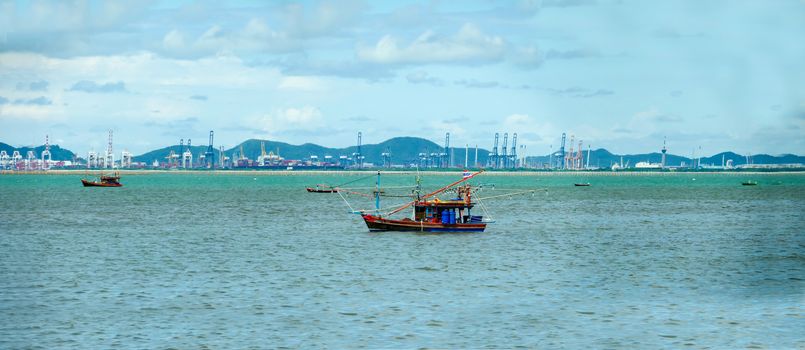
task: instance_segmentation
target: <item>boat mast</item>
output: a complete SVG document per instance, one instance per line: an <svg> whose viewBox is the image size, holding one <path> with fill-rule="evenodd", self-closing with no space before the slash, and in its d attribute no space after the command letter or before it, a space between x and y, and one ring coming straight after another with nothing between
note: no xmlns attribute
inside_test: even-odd
<svg viewBox="0 0 805 350"><path fill-rule="evenodd" d="M380 216L380 171L378 171L377 174L376 182L375 199L375 211L377 216Z"/></svg>
<svg viewBox="0 0 805 350"><path fill-rule="evenodd" d="M453 187L474 177L479 174L485 171L483 169L470 175L441 188L424 196L419 199L423 200L432 197L441 193L448 189ZM397 213L409 207L419 201L411 201L405 205L394 210L387 214L392 215ZM378 188L379 186L379 171L378 173ZM379 204L379 198L378 201Z"/></svg>

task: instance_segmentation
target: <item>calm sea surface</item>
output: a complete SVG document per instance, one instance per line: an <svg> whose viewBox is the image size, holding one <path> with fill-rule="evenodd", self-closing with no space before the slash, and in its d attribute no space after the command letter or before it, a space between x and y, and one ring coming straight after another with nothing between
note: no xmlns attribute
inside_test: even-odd
<svg viewBox="0 0 805 350"><path fill-rule="evenodd" d="M319 183L340 184L365 175L271 175L152 174L124 176L124 188L82 188L77 175L0 175L0 348L180 348L552 348L805 348L805 175L678 174L662 176L504 176L485 174L476 180L487 184L480 197L489 197L513 189L542 188L534 195L483 201L496 222L483 233L453 234L370 233L337 194L307 194L303 186ZM382 177L384 187L412 184L413 176L390 175ZM458 179L454 176L426 176L426 185L432 187ZM347 197L356 209L370 208L370 201L354 194ZM402 202L402 198L383 198L388 206ZM746 179L758 180L758 186L740 186ZM590 181L591 188L573 187L578 181ZM350 186L374 186L373 178Z"/></svg>

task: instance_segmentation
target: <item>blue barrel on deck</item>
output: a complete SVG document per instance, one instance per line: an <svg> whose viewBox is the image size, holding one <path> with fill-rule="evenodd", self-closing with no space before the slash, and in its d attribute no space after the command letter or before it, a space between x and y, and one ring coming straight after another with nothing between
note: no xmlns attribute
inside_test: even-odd
<svg viewBox="0 0 805 350"><path fill-rule="evenodd" d="M450 219L449 216L448 212L446 209L441 211L441 220L442 224L448 224Z"/></svg>
<svg viewBox="0 0 805 350"><path fill-rule="evenodd" d="M454 210L450 210L448 211L449 215L449 223L452 224L456 224L456 213Z"/></svg>

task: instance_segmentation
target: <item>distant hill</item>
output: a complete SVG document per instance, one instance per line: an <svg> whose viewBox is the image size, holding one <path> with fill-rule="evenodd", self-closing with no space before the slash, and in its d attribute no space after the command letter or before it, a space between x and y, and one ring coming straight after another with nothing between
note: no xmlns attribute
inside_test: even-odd
<svg viewBox="0 0 805 350"><path fill-rule="evenodd" d="M7 144L0 142L0 151L6 151L6 152L10 158L15 150L19 151L22 157L26 159L28 150L33 150L36 158L41 158L41 154L45 147L44 145L33 147L20 147L16 148ZM61 148L59 145L50 145L51 159L55 161L73 161L77 158L76 154L66 149Z"/></svg>
<svg viewBox="0 0 805 350"><path fill-rule="evenodd" d="M282 142L267 140L251 139L224 151L229 156L240 155L241 147L247 158L254 160L261 154L261 141L265 146L266 152L272 152L288 159L308 159L311 155L315 155L322 159L328 155L337 160L341 155L350 157L357 152L357 146L342 148L331 148L309 143L294 145ZM361 150L365 163L383 164L381 154L389 150L394 164L409 164L417 162L419 153L443 153L443 147L429 140L415 137L396 137L377 144L370 144L362 145ZM171 149L178 153L179 145L174 145L156 150L134 157L134 161L139 162L152 163L155 159L161 162L169 155ZM464 164L465 147L454 149L453 154L457 166ZM479 162L486 164L488 150L479 149L478 154ZM206 146L192 146L193 155L197 156L206 150ZM470 151L469 163L474 162L475 152L473 147Z"/></svg>
<svg viewBox="0 0 805 350"><path fill-rule="evenodd" d="M621 155L613 154L604 149L598 149L590 151L589 162L590 166L607 168L614 164L620 164L622 159L624 165L628 164L633 167L637 162L661 163L662 154L658 152L643 154L629 154ZM759 154L750 156L751 163L756 164L787 164L798 163L805 164L805 157L790 154L786 154L778 156L773 156L765 154ZM734 166L747 164L747 157L731 152L724 152L708 157L703 157L699 160L701 165L715 165L720 166L722 163L722 154L724 162L731 159ZM669 153L666 153L666 165L671 166L679 166L683 164L689 165L692 163L690 158ZM528 157L529 164L547 164L552 158L548 155L544 156ZM587 151L584 151L584 161L587 162ZM556 155L552 159L555 164L556 161Z"/></svg>
<svg viewBox="0 0 805 350"><path fill-rule="evenodd" d="M187 148L186 144L182 146L178 145L170 146L151 151L141 155L132 157L134 162L142 162L149 165L155 160L161 163L166 161L166 159L172 149L177 154L182 154ZM191 146L190 149L195 158L207 150L207 146Z"/></svg>
<svg viewBox="0 0 805 350"><path fill-rule="evenodd" d="M643 162L660 163L662 158L662 154L658 152L643 154L630 154L620 155L614 154L604 149L597 149L589 151L589 165L592 167L606 168L616 164L620 164L622 159L624 165L628 164L632 166L639 162ZM690 159L681 156L670 154L666 154L666 164L670 166L678 166L683 162L690 165ZM553 157L547 156L528 157L529 164L547 164L551 160L556 164L558 158L556 152ZM583 151L583 158L586 166L588 155L588 150Z"/></svg>
<svg viewBox="0 0 805 350"><path fill-rule="evenodd" d="M774 156L766 154L757 154L748 156L750 162L753 164L790 164L801 163L805 164L805 157L791 154L785 154L777 156ZM731 159L734 165L747 164L747 156L738 154L731 152L723 152L709 157L703 157L700 164L707 165L705 164L721 165L723 156L724 162Z"/></svg>
<svg viewBox="0 0 805 350"><path fill-rule="evenodd" d="M248 158L254 160L260 155L260 143L265 142L266 152L274 152L287 159L308 159L312 154L322 159L327 155L337 159L342 155L351 157L357 150L356 146L341 148L330 148L310 143L295 145L276 141L251 139L225 151L228 156L239 155L241 147ZM443 146L426 139L415 137L396 137L377 144L362 145L361 151L365 158L364 163L382 164L381 154L388 150L391 154L393 164L417 164L419 153L443 153ZM633 166L638 162L660 163L662 154L658 152L643 154L634 154L616 155L604 149L590 150L590 166L605 168L620 162ZM776 156L765 154L756 154L749 157L752 164L805 164L805 156L786 154ZM709 157L702 157L700 161L702 165L721 165L723 161L732 160L734 166L747 164L747 157L733 152L722 152ZM173 145L151 151L134 157L133 161L151 164L155 160L163 162L172 149L179 154L180 145ZM44 145L33 147L16 147L0 142L0 151L5 151L10 157L16 149L25 158L28 150L33 150L37 158L41 157ZM76 154L57 145L51 145L52 159L57 161L82 159ZM527 163L540 167L552 160L556 164L556 155L528 156ZM668 153L666 163L670 166L678 166L682 164L691 164L691 158ZM455 167L463 166L465 158L465 147L456 147L452 150ZM478 148L478 162L486 167L489 150ZM206 151L206 146L197 145L190 148L195 157ZM475 159L475 148L469 148L468 164L473 164ZM584 150L585 164L588 151Z"/></svg>

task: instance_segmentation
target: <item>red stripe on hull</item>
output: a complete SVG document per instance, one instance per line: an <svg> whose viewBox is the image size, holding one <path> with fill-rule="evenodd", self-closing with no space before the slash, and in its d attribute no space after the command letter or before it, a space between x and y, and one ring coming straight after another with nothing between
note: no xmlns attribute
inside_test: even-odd
<svg viewBox="0 0 805 350"><path fill-rule="evenodd" d="M393 220L377 217L372 215L364 214L362 216L368 228L372 231L402 231L425 232L483 232L487 223L465 223L447 224L415 221L411 220Z"/></svg>

